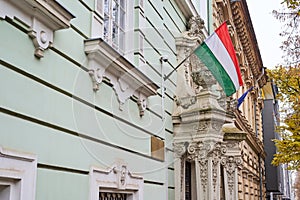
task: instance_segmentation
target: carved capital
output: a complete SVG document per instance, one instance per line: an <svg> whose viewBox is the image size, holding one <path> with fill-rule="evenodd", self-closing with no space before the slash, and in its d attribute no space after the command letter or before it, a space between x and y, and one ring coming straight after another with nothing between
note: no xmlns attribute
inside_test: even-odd
<svg viewBox="0 0 300 200"><path fill-rule="evenodd" d="M218 159L226 153L227 149L227 147L219 142L215 143L204 142L200 141L201 142L191 142L188 147L187 149L188 153L188 157L187 158L191 160L196 160L194 159L201 160L206 159L209 157L210 157L214 159Z"/></svg>
<svg viewBox="0 0 300 200"><path fill-rule="evenodd" d="M187 144L188 143L182 142L178 143L173 143L174 156L177 158L181 158L183 154L187 153L186 152L186 148Z"/></svg>

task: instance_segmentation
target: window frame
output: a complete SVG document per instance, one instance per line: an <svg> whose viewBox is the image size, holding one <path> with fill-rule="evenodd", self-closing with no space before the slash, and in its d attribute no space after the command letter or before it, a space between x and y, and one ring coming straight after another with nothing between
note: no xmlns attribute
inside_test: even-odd
<svg viewBox="0 0 300 200"><path fill-rule="evenodd" d="M35 155L22 153L17 151L10 150L0 147L0 159L1 163L0 174L0 185L5 187L9 187L8 197L9 200L18 200L22 199L31 200L35 200L36 183L37 165L37 159Z"/></svg>
<svg viewBox="0 0 300 200"><path fill-rule="evenodd" d="M107 169L103 169L96 167L91 167L90 172L90 195L89 200L99 200L100 192L115 193L127 193L127 200L143 200L143 184L144 182L143 177L134 175L130 172L125 164L118 163Z"/></svg>

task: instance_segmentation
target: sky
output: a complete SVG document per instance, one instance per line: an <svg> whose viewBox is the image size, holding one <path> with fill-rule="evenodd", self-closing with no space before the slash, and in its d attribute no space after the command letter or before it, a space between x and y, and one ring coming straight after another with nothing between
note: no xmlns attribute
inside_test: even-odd
<svg viewBox="0 0 300 200"><path fill-rule="evenodd" d="M255 0L247 0L248 7L251 17L252 22L256 36L261 55L263 62L264 67L270 68L274 68L278 64L282 63L282 52L279 46L281 45L282 39L279 35L281 28L282 24L272 15L272 10L279 10L282 6L281 4L282 0L265 0L261 1Z"/></svg>

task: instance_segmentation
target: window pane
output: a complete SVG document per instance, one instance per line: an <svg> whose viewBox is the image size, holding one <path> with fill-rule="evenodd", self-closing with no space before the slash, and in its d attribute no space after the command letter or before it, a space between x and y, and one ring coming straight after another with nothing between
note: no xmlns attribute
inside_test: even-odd
<svg viewBox="0 0 300 200"><path fill-rule="evenodd" d="M118 23L119 9L117 8L119 8L118 4L114 1L112 1L112 18L113 22L114 22Z"/></svg>
<svg viewBox="0 0 300 200"><path fill-rule="evenodd" d="M109 43L114 48L119 51L123 51L124 53L125 45L125 41L126 13L125 9L126 5L126 0L103 0L104 14L104 21L103 28L104 26L103 35L103 39Z"/></svg>
<svg viewBox="0 0 300 200"><path fill-rule="evenodd" d="M119 34L118 36L119 32L118 27L115 23L113 23L112 32L112 41L114 45L118 46L118 45L119 41L118 43Z"/></svg>
<svg viewBox="0 0 300 200"><path fill-rule="evenodd" d="M110 0L104 0L104 13L109 14L109 4Z"/></svg>
<svg viewBox="0 0 300 200"><path fill-rule="evenodd" d="M108 15L104 14L104 31L103 32L104 40L108 41L109 35L109 31L110 33L109 28L109 19Z"/></svg>

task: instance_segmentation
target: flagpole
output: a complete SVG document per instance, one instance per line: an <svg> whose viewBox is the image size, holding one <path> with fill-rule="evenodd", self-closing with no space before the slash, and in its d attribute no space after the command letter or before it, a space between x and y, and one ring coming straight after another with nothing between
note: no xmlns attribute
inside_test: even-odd
<svg viewBox="0 0 300 200"><path fill-rule="evenodd" d="M192 54L193 54L194 50L191 54L186 57L172 70L168 75L164 77L164 81L166 81L174 72L175 71L189 58Z"/></svg>

